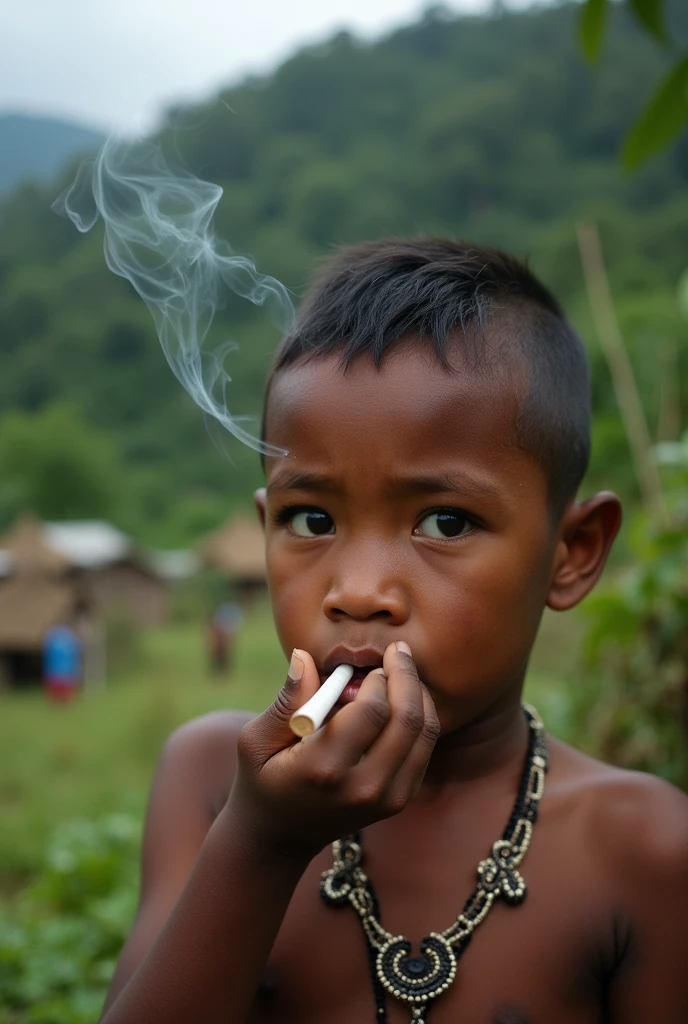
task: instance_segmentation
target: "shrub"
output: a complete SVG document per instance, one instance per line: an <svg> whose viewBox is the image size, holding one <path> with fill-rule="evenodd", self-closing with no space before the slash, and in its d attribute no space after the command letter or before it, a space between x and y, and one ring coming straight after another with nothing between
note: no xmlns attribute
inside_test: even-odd
<svg viewBox="0 0 688 1024"><path fill-rule="evenodd" d="M666 508L655 514L642 513L634 518L630 535L634 563L587 603L590 625L586 641L588 667L599 674L596 682L587 681L579 702L579 725L588 732L588 747L601 757L627 767L653 772L688 790L688 434L681 443L658 445L657 454L667 473L665 490Z"/></svg>
<svg viewBox="0 0 688 1024"><path fill-rule="evenodd" d="M97 822L78 821L59 827L47 849L45 859L34 883L23 893L13 908L0 919L0 1024L91 1024L98 1019L118 953L131 926L135 908L140 826L134 818L117 813Z"/></svg>

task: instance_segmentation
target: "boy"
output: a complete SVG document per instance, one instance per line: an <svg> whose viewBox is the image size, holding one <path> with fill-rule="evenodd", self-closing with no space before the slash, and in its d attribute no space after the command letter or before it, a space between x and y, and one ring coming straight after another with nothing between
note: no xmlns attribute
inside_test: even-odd
<svg viewBox="0 0 688 1024"><path fill-rule="evenodd" d="M589 386L585 350L554 299L526 268L504 253L437 240L367 244L340 252L305 303L295 329L278 351L266 394L265 441L288 449L287 457L266 459L267 488L255 496L265 529L271 598L280 641L291 659L288 679L273 705L257 718L223 711L188 724L168 741L153 787L145 835L140 909L113 981L103 1024L268 1024L366 1024L373 1021L487 1024L677 1024L688 1020L688 974L683 931L688 920L688 799L658 779L610 768L540 734L536 718L519 704L526 667L544 606L562 611L577 604L597 582L620 522L620 503L610 492L575 500L589 454ZM288 718L341 662L357 667L336 711L320 732L296 742Z"/></svg>

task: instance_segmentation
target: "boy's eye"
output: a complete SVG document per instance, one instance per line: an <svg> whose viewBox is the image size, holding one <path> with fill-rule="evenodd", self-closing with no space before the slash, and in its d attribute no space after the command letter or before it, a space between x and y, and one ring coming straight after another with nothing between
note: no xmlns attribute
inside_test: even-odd
<svg viewBox="0 0 688 1024"><path fill-rule="evenodd" d="M443 510L427 515L415 529L414 533L424 536L437 539L452 539L460 536L472 528L472 523L465 514L459 511L449 510Z"/></svg>
<svg viewBox="0 0 688 1024"><path fill-rule="evenodd" d="M308 537L321 536L335 533L334 521L328 514L321 510L315 509L307 509L295 512L289 519L289 525L292 531L299 536Z"/></svg>

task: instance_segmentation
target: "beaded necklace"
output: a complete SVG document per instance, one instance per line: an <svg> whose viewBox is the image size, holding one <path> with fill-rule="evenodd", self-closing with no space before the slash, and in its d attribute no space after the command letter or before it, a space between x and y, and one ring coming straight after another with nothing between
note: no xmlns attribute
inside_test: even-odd
<svg viewBox="0 0 688 1024"><path fill-rule="evenodd" d="M548 755L543 723L532 706L524 704L523 708L529 727L528 753L516 800L502 837L492 845L491 855L478 864L478 882L455 921L441 933L433 932L420 942L420 955L412 956L412 943L403 936L394 936L381 926L378 900L371 882L361 867L362 853L360 832L333 843L333 867L323 873L320 888L321 897L331 906L340 907L350 903L359 915L365 936L376 1006L376 1024L387 1022L386 995L390 995L409 1006L412 1024L425 1024L433 1001L449 988L455 978L458 961L468 945L476 928L484 921L499 896L512 906L522 903L527 894L527 885L517 869L527 852L543 791Z"/></svg>

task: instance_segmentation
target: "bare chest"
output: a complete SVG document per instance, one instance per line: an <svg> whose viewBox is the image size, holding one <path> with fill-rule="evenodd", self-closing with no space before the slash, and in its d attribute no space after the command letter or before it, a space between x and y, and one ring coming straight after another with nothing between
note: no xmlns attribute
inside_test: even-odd
<svg viewBox="0 0 688 1024"><path fill-rule="evenodd" d="M430 1024L469 1021L473 1024L530 1024L556 1020L558 1024L601 1024L604 1020L604 893L592 874L561 858L555 865L544 843L532 852L522 871L530 887L525 903L515 908L498 902L478 928L459 960L455 980L431 1005ZM319 896L320 872L331 864L328 852L312 863L300 882L273 949L255 1004L250 1024L371 1024L384 1018L377 1015L364 932L357 914L349 905L337 909L325 904ZM475 860L458 858L450 865L439 863L431 874L411 869L400 855L385 871L380 863L371 865L371 877L375 877L383 926L394 935L404 934L418 951L420 939L434 931L443 931L456 918L475 883ZM388 1024L405 1024L413 1019L409 1008L389 995L386 1002Z"/></svg>

